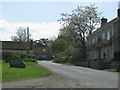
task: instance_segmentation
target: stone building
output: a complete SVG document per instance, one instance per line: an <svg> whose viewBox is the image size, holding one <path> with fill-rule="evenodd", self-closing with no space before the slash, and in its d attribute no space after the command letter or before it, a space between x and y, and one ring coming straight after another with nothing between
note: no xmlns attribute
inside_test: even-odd
<svg viewBox="0 0 120 90"><path fill-rule="evenodd" d="M28 53L29 50L29 52L28 56L31 57L31 56L36 58L37 59L48 59L49 57L49 50L47 46L42 43L37 43L36 45L34 41L34 43L32 42L28 43L30 44L21 42L9 41L0 41L0 43L2 46L0 48L0 53L8 52L13 53L17 53L15 52L20 53ZM37 41L39 41L38 39Z"/></svg>
<svg viewBox="0 0 120 90"><path fill-rule="evenodd" d="M2 47L0 49L2 52L18 52L23 53L27 52L27 49L28 43L19 42L11 41L0 41L0 42L2 45ZM33 49L29 48L30 51Z"/></svg>
<svg viewBox="0 0 120 90"><path fill-rule="evenodd" d="M90 60L100 60L108 62L112 60L114 58L114 54L115 52L119 52L120 50L120 7L117 11L117 15L118 13L117 17L110 21L108 23L106 18L102 18L101 21L101 27L94 32L90 35L87 38L87 59Z"/></svg>
<svg viewBox="0 0 120 90"><path fill-rule="evenodd" d="M36 59L41 60L50 59L51 55L50 51L47 45L48 42L47 39L39 39L41 40L36 40L34 43L32 51L35 56Z"/></svg>
<svg viewBox="0 0 120 90"><path fill-rule="evenodd" d="M34 54L36 59L43 60L48 59L48 54L49 56L48 49L46 46L41 46L39 47L34 47L32 51L33 51L33 55Z"/></svg>

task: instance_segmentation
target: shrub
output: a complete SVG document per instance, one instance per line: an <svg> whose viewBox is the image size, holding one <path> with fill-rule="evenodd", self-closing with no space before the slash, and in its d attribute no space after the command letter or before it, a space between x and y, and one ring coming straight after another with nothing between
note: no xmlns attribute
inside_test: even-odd
<svg viewBox="0 0 120 90"><path fill-rule="evenodd" d="M54 62L59 63L65 63L69 61L69 57L65 55L62 53L57 53L55 58L53 60Z"/></svg>
<svg viewBox="0 0 120 90"><path fill-rule="evenodd" d="M20 56L22 59L28 56L26 55L28 54L21 54Z"/></svg>
<svg viewBox="0 0 120 90"><path fill-rule="evenodd" d="M27 53L23 53L15 52L11 55L17 57L24 59L23 58L27 57Z"/></svg>
<svg viewBox="0 0 120 90"><path fill-rule="evenodd" d="M8 62L10 57L14 57L23 58L27 57L27 53L23 53L15 52L2 52L2 60L6 62Z"/></svg>
<svg viewBox="0 0 120 90"><path fill-rule="evenodd" d="M4 62L8 62L9 58L12 57L12 53L10 52L3 52L2 55L2 59Z"/></svg>
<svg viewBox="0 0 120 90"><path fill-rule="evenodd" d="M117 69L105 69L105 71L117 72L119 72L119 70Z"/></svg>
<svg viewBox="0 0 120 90"><path fill-rule="evenodd" d="M28 62L36 62L36 59L28 58L23 58L23 61Z"/></svg>

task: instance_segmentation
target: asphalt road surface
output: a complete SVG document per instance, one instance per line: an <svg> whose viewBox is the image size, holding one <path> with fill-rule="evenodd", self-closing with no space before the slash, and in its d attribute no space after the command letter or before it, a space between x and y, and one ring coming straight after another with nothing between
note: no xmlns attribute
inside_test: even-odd
<svg viewBox="0 0 120 90"><path fill-rule="evenodd" d="M78 82L79 82L80 85L87 88L87 87L90 88L118 88L118 73L114 72L110 72L101 70L92 69L83 67L68 65L66 65L54 63L50 61L38 61L39 64L51 70L56 73L61 74L64 76L66 76Z"/></svg>

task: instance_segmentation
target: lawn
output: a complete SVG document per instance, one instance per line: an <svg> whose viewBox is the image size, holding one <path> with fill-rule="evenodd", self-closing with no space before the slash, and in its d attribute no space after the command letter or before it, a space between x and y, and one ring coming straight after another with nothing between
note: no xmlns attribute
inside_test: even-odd
<svg viewBox="0 0 120 90"><path fill-rule="evenodd" d="M2 61L0 59L0 84L2 81Z"/></svg>
<svg viewBox="0 0 120 90"><path fill-rule="evenodd" d="M49 75L52 74L52 71L49 70L42 67L38 67L37 68L36 63L30 62L25 62L26 68L11 68L9 67L9 63L3 63L2 66L2 82L13 81L21 80L25 79L36 78Z"/></svg>

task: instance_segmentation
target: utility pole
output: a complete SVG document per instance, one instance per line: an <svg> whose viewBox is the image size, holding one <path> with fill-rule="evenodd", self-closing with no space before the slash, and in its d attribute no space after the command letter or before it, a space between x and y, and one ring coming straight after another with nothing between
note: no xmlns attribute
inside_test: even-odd
<svg viewBox="0 0 120 90"><path fill-rule="evenodd" d="M30 44L29 46L29 27L27 27L27 42L28 44L27 49L29 55Z"/></svg>
<svg viewBox="0 0 120 90"><path fill-rule="evenodd" d="M27 27L27 39L29 43L29 27Z"/></svg>

